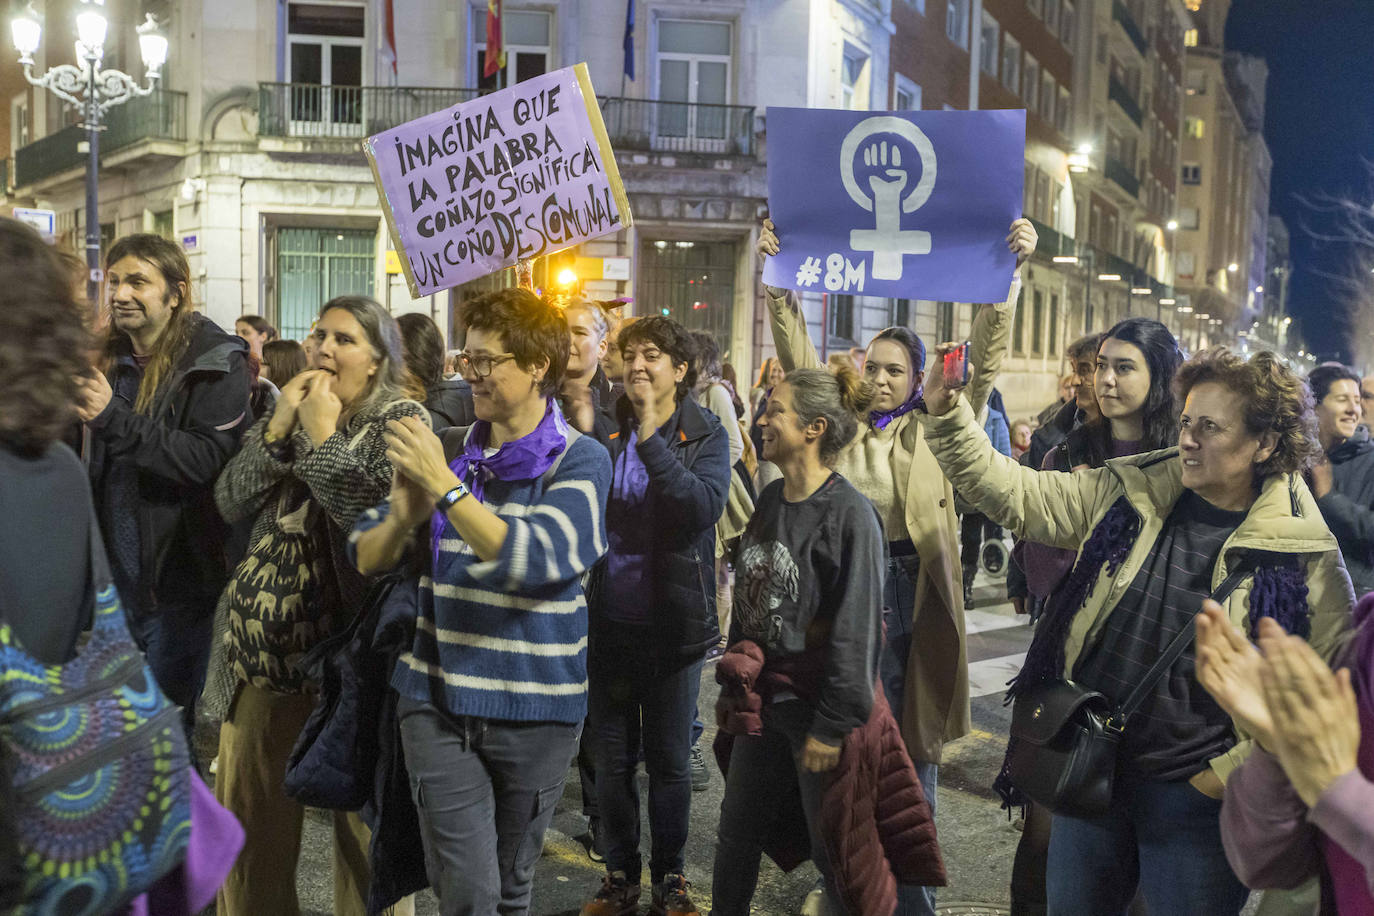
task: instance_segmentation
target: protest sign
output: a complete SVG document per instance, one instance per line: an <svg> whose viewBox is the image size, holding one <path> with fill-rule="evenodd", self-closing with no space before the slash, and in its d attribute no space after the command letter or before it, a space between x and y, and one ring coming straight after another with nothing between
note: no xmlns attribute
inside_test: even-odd
<svg viewBox="0 0 1374 916"><path fill-rule="evenodd" d="M1024 110L899 112L883 113L769 107L767 111L769 211L778 231L781 252L765 263L764 283L785 288L886 297L973 302L1000 302L1006 297L1016 260L1004 241L1012 222L1021 215L1025 121Z"/></svg>
<svg viewBox="0 0 1374 916"><path fill-rule="evenodd" d="M631 213L585 64L577 64L407 123L366 139L364 147L381 195L391 237L413 297L418 298L494 272L522 260L550 253L632 225Z"/></svg>

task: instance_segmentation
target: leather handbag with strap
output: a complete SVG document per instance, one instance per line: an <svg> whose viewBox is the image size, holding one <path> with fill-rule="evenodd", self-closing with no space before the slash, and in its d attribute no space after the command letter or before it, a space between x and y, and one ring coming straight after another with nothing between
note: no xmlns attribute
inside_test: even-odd
<svg viewBox="0 0 1374 916"><path fill-rule="evenodd" d="M1012 782L1025 796L1057 815L1094 818L1107 812L1111 806L1119 743L1131 717L1196 637L1194 626L1188 625L1177 635L1119 707L1103 694L1069 680L1057 679L1033 686L1016 697L1013 708L1008 772ZM1241 560L1211 595L1213 601L1223 602L1252 570L1248 558Z"/></svg>

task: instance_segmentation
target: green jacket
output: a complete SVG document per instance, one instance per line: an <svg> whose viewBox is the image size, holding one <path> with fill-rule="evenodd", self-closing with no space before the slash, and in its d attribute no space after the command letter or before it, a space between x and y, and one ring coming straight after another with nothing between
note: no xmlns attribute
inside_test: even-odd
<svg viewBox="0 0 1374 916"><path fill-rule="evenodd" d="M995 452L968 405L962 402L943 417L926 417L926 439L942 469L962 495L981 512L1022 538L1062 548L1080 548L1112 505L1123 496L1140 517L1142 527L1128 556L1112 577L1104 569L1072 623L1065 646L1065 677L1069 677L1082 653L1099 640L1108 617L1154 549L1168 515L1183 491L1177 448L1111 460L1102 468L1069 473L1035 471ZM1307 486L1297 474L1269 476L1245 518L1224 544L1212 576L1213 589L1222 582L1239 551L1258 550L1297 555L1305 567L1311 622L1310 644L1327 660L1335 655L1349 627L1354 595L1336 540L1328 529ZM1246 627L1251 580L1247 578L1226 601L1226 610L1234 626ZM1240 743L1210 763L1223 781L1249 752L1250 742L1239 732Z"/></svg>

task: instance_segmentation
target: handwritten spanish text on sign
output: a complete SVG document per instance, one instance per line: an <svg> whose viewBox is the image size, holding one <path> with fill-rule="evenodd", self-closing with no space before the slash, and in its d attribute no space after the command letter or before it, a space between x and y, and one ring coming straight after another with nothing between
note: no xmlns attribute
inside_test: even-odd
<svg viewBox="0 0 1374 916"><path fill-rule="evenodd" d="M389 228L413 297L418 298L494 272L522 260L547 254L629 226L633 220L585 65L578 64L418 119L369 138L364 145L384 202Z"/></svg>
<svg viewBox="0 0 1374 916"><path fill-rule="evenodd" d="M902 112L882 113L769 107L767 112L769 209L779 235L780 254L767 260L763 280L773 286L821 292L968 302L1001 302L1006 296L1016 261L1004 241L1012 222L1021 215L1025 122L1023 110Z"/></svg>

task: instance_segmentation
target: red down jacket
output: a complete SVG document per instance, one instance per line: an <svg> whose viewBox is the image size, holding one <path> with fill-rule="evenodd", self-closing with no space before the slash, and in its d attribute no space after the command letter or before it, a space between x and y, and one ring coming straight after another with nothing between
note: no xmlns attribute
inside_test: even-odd
<svg viewBox="0 0 1374 916"><path fill-rule="evenodd" d="M867 723L851 732L844 740L838 765L829 773L822 803L822 834L845 911L858 916L890 916L897 904L896 885L945 886L947 878L931 812L895 720L880 685L875 685L874 705ZM805 700L814 693L808 689L809 660L776 659L765 664L764 650L755 642L744 640L732 645L718 664L716 679L723 686L716 713L720 728L713 749L723 773L727 770L734 736L762 734L761 712L770 694L787 689ZM808 833L798 791L793 808L780 814L764 843L765 853L787 872L810 857Z"/></svg>

